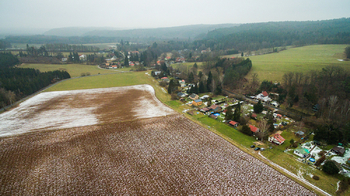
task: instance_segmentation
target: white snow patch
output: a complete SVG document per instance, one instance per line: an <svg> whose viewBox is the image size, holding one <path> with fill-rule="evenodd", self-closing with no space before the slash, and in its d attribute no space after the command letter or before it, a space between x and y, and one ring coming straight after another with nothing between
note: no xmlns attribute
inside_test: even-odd
<svg viewBox="0 0 350 196"><path fill-rule="evenodd" d="M333 160L341 164L346 164L347 161L350 157L350 149L347 149L345 152L343 157L339 156L335 156L330 159Z"/></svg>
<svg viewBox="0 0 350 196"><path fill-rule="evenodd" d="M17 107L9 111L0 114L0 137L14 135L43 129L47 130L67 128L94 125L100 123L94 111L99 107L95 106L77 107L79 108L72 107L67 104L54 104L55 107L51 108L46 108L42 111L36 112L41 106L49 101L55 101L52 99L60 98L67 95L69 99L76 95L82 94L86 100L93 99L96 95L102 93L115 92L122 94L133 89L146 91L150 93L153 99L140 99L138 105L135 110L137 113L136 117L141 118L146 118L162 116L175 113L174 111L161 103L155 96L155 92L152 86L148 85L134 85L136 86L121 87L105 88L81 90L47 92L41 93L23 102Z"/></svg>

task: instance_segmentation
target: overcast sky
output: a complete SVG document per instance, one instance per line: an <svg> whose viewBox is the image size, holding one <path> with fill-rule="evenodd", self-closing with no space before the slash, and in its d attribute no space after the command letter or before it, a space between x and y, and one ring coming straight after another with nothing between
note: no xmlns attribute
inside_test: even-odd
<svg viewBox="0 0 350 196"><path fill-rule="evenodd" d="M48 29L62 27L106 27L129 28L148 28L178 26L196 24L248 23L275 21L293 21L322 20L346 17L350 17L350 0L121 0L11 0L0 0L0 28L6 29L19 28L41 28Z"/></svg>

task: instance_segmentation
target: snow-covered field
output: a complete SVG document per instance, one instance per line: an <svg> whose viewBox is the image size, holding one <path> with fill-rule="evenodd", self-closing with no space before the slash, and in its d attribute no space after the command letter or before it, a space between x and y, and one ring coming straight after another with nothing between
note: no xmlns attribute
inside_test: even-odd
<svg viewBox="0 0 350 196"><path fill-rule="evenodd" d="M83 90L65 91L45 92L35 96L25 101L15 108L7 112L0 114L0 137L29 132L42 129L49 130L85 126L108 122L112 122L164 116L175 113L173 110L163 105L155 96L154 88L149 85L135 85L137 86L105 88Z"/></svg>

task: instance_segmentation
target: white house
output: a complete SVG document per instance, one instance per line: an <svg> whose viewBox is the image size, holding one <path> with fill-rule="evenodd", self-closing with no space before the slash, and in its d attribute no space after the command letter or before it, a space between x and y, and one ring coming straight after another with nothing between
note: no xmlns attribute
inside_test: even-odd
<svg viewBox="0 0 350 196"><path fill-rule="evenodd" d="M256 99L260 100L264 102L268 102L273 100L272 99L268 97L268 93L265 91L263 91L263 92L257 95L256 98Z"/></svg>
<svg viewBox="0 0 350 196"><path fill-rule="evenodd" d="M268 141L272 143L274 143L280 145L284 143L285 139L279 134L274 134L270 136L269 135Z"/></svg>

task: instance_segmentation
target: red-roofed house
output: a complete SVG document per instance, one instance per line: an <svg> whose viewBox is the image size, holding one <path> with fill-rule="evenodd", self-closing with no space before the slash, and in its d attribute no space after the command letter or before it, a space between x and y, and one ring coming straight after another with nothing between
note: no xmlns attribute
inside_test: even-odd
<svg viewBox="0 0 350 196"><path fill-rule="evenodd" d="M249 125L250 130L254 133L256 133L260 131L259 128L256 127L252 125Z"/></svg>
<svg viewBox="0 0 350 196"><path fill-rule="evenodd" d="M280 134L274 134L270 136L269 135L268 141L274 143L278 144L279 145L283 144L285 140Z"/></svg>
<svg viewBox="0 0 350 196"><path fill-rule="evenodd" d="M228 123L234 127L237 127L238 125L238 123L234 121L231 121Z"/></svg>
<svg viewBox="0 0 350 196"><path fill-rule="evenodd" d="M253 113L252 112L251 118L256 119L257 119L257 114Z"/></svg>
<svg viewBox="0 0 350 196"><path fill-rule="evenodd" d="M268 93L265 91L263 91L262 94L264 97L268 96Z"/></svg>

